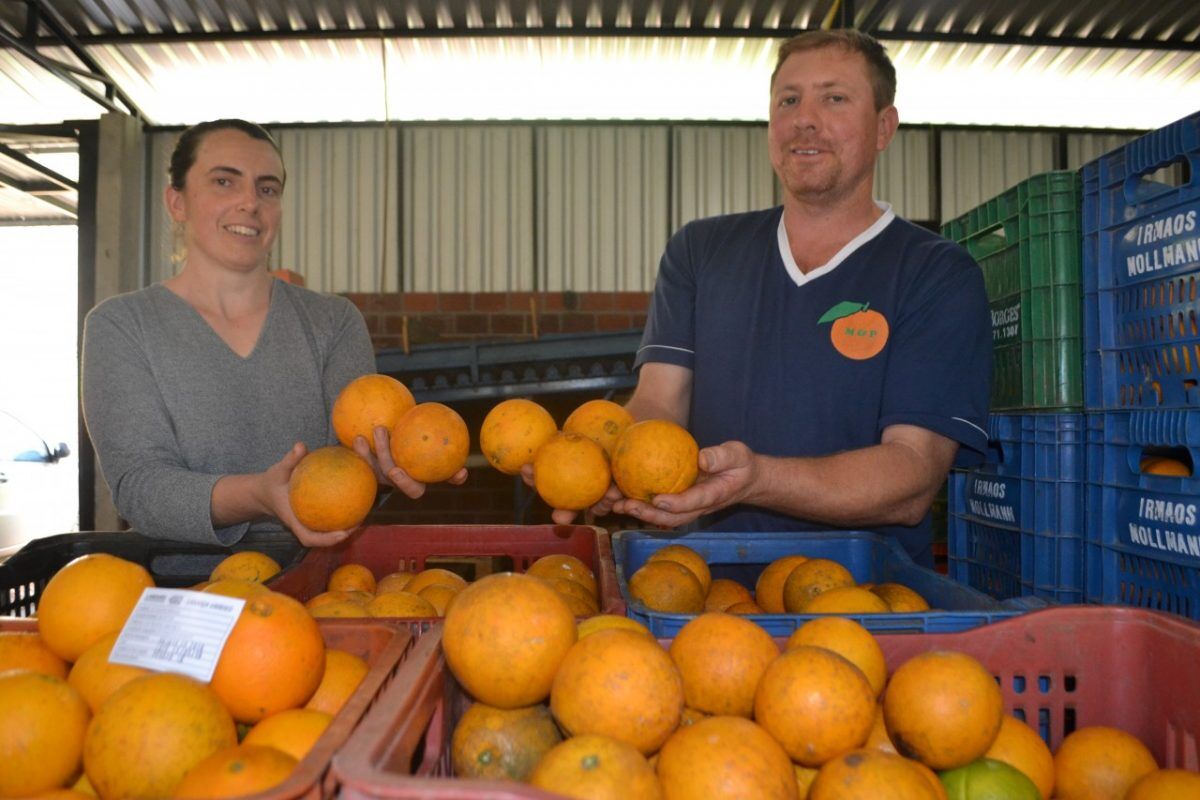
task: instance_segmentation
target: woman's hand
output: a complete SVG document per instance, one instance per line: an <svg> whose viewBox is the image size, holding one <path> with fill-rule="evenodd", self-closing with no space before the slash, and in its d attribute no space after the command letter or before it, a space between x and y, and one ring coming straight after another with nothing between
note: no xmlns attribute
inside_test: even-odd
<svg viewBox="0 0 1200 800"><path fill-rule="evenodd" d="M372 466L381 484L390 484L401 490L405 495L412 499L419 499L426 491L426 484L414 479L400 467L396 466L392 458L390 447L390 437L388 429L382 426L377 426L374 430L374 453L364 436L356 437L353 449ZM446 482L455 485L461 485L467 480L468 472L465 466Z"/></svg>
<svg viewBox="0 0 1200 800"><path fill-rule="evenodd" d="M343 530L324 532L312 531L300 523L291 508L288 491L291 473L308 452L304 443L297 442L289 452L278 462L261 474L260 487L260 500L268 512L280 520L296 537L305 547L325 547L337 544L345 540L353 531Z"/></svg>

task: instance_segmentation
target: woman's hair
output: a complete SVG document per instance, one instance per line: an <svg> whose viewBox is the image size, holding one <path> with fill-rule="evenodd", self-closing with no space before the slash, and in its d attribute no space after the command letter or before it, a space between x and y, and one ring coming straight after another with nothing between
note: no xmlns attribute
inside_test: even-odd
<svg viewBox="0 0 1200 800"><path fill-rule="evenodd" d="M237 130L255 139L268 142L282 159L282 155L279 145L269 132L259 125L240 119L219 119L196 124L186 129L180 136L171 155L168 171L169 185L180 192L184 189L187 172L195 162L197 150L205 137L210 133L222 130Z"/></svg>

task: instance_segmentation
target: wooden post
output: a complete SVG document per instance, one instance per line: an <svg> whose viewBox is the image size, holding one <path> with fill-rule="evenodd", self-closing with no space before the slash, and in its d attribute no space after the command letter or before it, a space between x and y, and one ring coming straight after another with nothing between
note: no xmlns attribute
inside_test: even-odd
<svg viewBox="0 0 1200 800"><path fill-rule="evenodd" d="M539 329L537 309L536 298L531 296L529 299L529 303L531 319L531 325L532 335L535 340L539 338Z"/></svg>

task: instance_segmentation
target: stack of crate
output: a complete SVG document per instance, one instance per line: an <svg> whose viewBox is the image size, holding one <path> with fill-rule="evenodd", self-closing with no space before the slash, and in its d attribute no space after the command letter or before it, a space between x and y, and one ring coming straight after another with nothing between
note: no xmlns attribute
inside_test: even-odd
<svg viewBox="0 0 1200 800"><path fill-rule="evenodd" d="M948 557L950 577L1000 598L1034 596L1061 603L1083 601L1085 438L1082 344L1081 221L1080 175L1072 171L1056 171L1033 176L943 226L943 234L965 246L983 270L991 312L994 348L989 439L993 445L986 464L972 471L953 471L949 477Z"/></svg>
<svg viewBox="0 0 1200 800"><path fill-rule="evenodd" d="M1087 431L1086 600L1162 609L1200 620L1200 443L1200 301L1197 296L1200 273L1200 117L1200 112L1143 136L1083 167L1085 356ZM1172 466L1179 475L1155 474Z"/></svg>

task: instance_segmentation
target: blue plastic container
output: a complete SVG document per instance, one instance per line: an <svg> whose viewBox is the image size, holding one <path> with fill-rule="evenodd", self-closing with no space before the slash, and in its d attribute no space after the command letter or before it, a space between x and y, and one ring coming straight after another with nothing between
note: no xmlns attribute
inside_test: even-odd
<svg viewBox="0 0 1200 800"><path fill-rule="evenodd" d="M1200 408L1200 308L1197 283L1200 278L1200 112L1136 139L1083 167L1083 276L1084 294L1085 406L1090 410L1187 407ZM1185 175L1189 178L1177 185L1168 179Z"/></svg>
<svg viewBox="0 0 1200 800"><path fill-rule="evenodd" d="M1186 449L1194 465L1200 464L1200 409L1156 410L1088 414L1088 450L1086 599L1090 602L1130 605L1170 612L1200 620L1200 478L1160 476L1140 472L1142 456L1162 448Z"/></svg>
<svg viewBox="0 0 1200 800"><path fill-rule="evenodd" d="M683 544L698 552L707 562L714 578L733 579L753 590L757 577L768 564L783 556L797 554L834 560L846 567L858 582L897 582L921 594L934 610L923 613L846 615L873 631L899 633L960 632L1045 606L1037 601L1014 600L1004 603L915 564L897 542L874 533L857 531L807 532L757 532L737 533L709 532L674 535L642 531L621 531L613 535L613 548L620 590L627 604L627 616L646 625L658 638L672 637L696 615L659 612L650 609L630 596L627 579L657 550L670 544ZM815 615L791 614L748 615L774 636L787 636Z"/></svg>
<svg viewBox="0 0 1200 800"><path fill-rule="evenodd" d="M1085 492L1085 422L1083 414L994 415L989 416L990 462L975 470L951 472L949 484L948 569L951 578L1000 599L1033 596L1060 603L1082 603L1084 590L1085 533L1083 507Z"/></svg>

